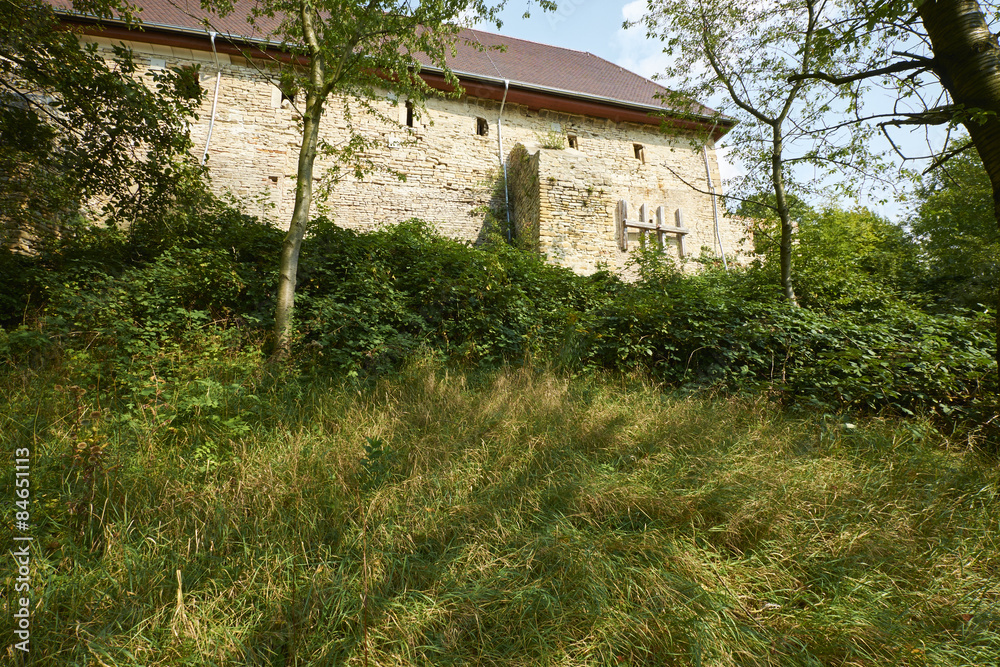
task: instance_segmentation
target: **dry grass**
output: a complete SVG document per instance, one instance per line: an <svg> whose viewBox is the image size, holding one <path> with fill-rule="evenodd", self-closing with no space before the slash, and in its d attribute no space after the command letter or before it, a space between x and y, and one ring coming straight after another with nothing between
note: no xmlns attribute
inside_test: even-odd
<svg viewBox="0 0 1000 667"><path fill-rule="evenodd" d="M1000 654L1000 473L994 461L953 445L921 423L872 420L853 427L838 419L784 415L767 401L667 395L637 380L569 377L522 368L482 378L421 364L367 389L267 376L254 361L212 361L210 374L175 371L109 403L97 390L78 398L52 387L66 377L9 378L2 391L4 447L33 446L34 519L42 550L34 562L32 665L734 665L992 665ZM73 455L81 440L97 447L93 456ZM4 512L12 494L5 476Z"/></svg>

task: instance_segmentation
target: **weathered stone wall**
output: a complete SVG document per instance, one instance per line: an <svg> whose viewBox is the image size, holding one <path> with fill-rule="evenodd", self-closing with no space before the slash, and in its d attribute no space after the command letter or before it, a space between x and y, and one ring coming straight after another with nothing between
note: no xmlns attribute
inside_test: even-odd
<svg viewBox="0 0 1000 667"><path fill-rule="evenodd" d="M541 193L540 220L540 249L556 262L585 274L593 272L599 264L624 275L631 275L628 258L642 243L639 230L629 230L628 251L621 249L618 240L617 206L620 199L628 202L631 218L636 219L640 206L645 204L651 218L658 206L665 206L668 225L674 226L676 210L681 210L685 227L690 230L684 241L686 257L698 256L704 248L713 253L718 251L712 198L700 193L683 182L692 183L707 191L707 180L704 153L686 146L670 146L653 143L654 135L643 147L641 155L646 159L623 159L617 155L594 156L572 149L560 150L540 149L538 171ZM742 246L742 231L720 215L720 234L723 248L729 255ZM667 255L680 259L677 238L668 234ZM709 152L709 168L718 169Z"/></svg>
<svg viewBox="0 0 1000 667"><path fill-rule="evenodd" d="M614 213L617 201L624 198L635 208L643 203L683 208L687 227L693 230L688 242L688 251L696 255L702 245L715 248L711 198L683 184L681 178L704 190L707 182L703 152L691 149L686 138L665 136L657 127L530 109L507 103L502 117L502 146L498 139L500 103L473 98L429 100L411 129L406 127L405 100L384 99L376 108L399 123L387 123L353 107L345 114L344 100L331 100L323 120L323 137L332 143L345 136L350 123L382 144L367 157L386 169L358 180L348 173L332 190L328 199L316 207L344 227L368 228L417 216L434 224L444 234L471 242L481 238L485 212L502 169L500 158L520 143L538 161L540 245L553 261L590 273L599 261L619 270L626 265L627 254L616 249ZM220 55L221 81L207 158L214 188L234 194L246 211L285 226L291 215L299 140L299 114L261 70L242 59ZM217 67L212 53L132 42L137 62L151 68L201 63L205 102L190 131L199 156L204 149L209 131ZM730 252L741 233L723 221L723 243ZM577 148L559 150L540 147L573 136ZM720 182L713 149L707 152L715 183ZM487 122L487 136L477 135L477 118ZM318 160L317 176L329 165ZM519 191L515 197L536 196ZM406 174L405 182L394 174Z"/></svg>
<svg viewBox="0 0 1000 667"><path fill-rule="evenodd" d="M508 158L509 205L515 236L520 247L536 251L540 249L540 230L539 226L541 201L540 196L539 163L540 153L530 155L523 145L519 144L511 152Z"/></svg>

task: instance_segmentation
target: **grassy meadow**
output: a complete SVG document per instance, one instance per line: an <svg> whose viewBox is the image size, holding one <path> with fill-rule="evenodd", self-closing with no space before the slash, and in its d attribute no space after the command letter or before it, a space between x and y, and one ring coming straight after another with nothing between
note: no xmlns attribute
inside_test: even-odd
<svg viewBox="0 0 1000 667"><path fill-rule="evenodd" d="M1000 468L968 429L950 437L927 421L790 411L768 397L671 390L639 375L599 372L575 374L530 365L464 370L421 356L391 374L361 382L268 366L256 348L228 345L222 335L201 339L197 354L164 351L152 364L130 368L131 383L105 384L81 350L44 367L8 369L0 386L0 424L4 451L30 447L33 533L31 653L26 657L5 646L6 662L37 665L740 665L996 665L1000 647ZM12 478L3 479L4 513L12 514ZM3 583L11 601L14 572Z"/></svg>
<svg viewBox="0 0 1000 667"><path fill-rule="evenodd" d="M484 224L477 246L444 237L433 220L393 220L366 232L348 229L324 214L311 221L296 269L294 340L285 354L271 356L283 227L267 194L217 197L191 153L187 127L202 94L196 69L163 69L149 89L126 51L116 51L111 70L97 51L84 52L43 6L24 0L0 5L0 75L17 104L0 101L0 387L0 540L7 552L0 568L0 667L378 667L478 665L504 667L1000 667L1000 413L996 292L1000 245L989 177L971 152L949 154L948 167L928 173L907 199L908 219L894 222L832 197L818 209L788 190L795 231L791 254L796 300L782 290L778 221L767 201L733 210L747 224L746 255L721 261L710 248L688 248L683 258L641 242L629 252L631 281L599 265L586 277L546 261L532 236L511 231L502 179L491 176L492 202L469 212ZM351 142L326 155L374 167L372 145ZM77 1L97 13L109 3Z"/></svg>

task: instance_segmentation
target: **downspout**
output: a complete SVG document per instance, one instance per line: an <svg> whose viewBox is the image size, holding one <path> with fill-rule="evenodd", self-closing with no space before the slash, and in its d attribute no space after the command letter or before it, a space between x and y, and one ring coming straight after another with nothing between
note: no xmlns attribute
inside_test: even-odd
<svg viewBox="0 0 1000 667"><path fill-rule="evenodd" d="M205 148L199 164L204 165L208 157L208 153L216 116L218 98L221 79L221 66L216 49L215 40L217 33L213 31L209 31L213 54L217 68L216 80L209 125Z"/></svg>
<svg viewBox="0 0 1000 667"><path fill-rule="evenodd" d="M509 198L509 185L508 180L507 165L503 151L502 130L502 118L510 82L508 79L504 79L505 91L498 117L497 127L498 131L498 157L503 168L505 192L505 205L507 221L507 232L508 242L512 241L511 220Z"/></svg>
<svg viewBox="0 0 1000 667"><path fill-rule="evenodd" d="M709 191L711 192L714 217L714 227L716 238L725 270L728 271L728 265L725 252L722 241L719 224L719 212L717 200L717 195L712 177L707 147L707 142L703 147L703 154L706 170Z"/></svg>

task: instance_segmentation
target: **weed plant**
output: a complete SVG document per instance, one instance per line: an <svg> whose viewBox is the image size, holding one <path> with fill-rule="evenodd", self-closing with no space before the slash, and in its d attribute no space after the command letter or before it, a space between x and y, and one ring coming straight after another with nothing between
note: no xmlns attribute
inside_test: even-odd
<svg viewBox="0 0 1000 667"><path fill-rule="evenodd" d="M319 219L301 257L297 303L298 347L302 367L317 376L342 375L361 377L396 371L414 355L429 353L458 367L498 367L527 360L576 372L602 371L645 374L670 386L721 389L733 393L771 392L787 403L830 411L889 411L910 416L932 413L940 420L982 422L995 410L994 314L982 312L931 313L874 280L839 276L828 285L802 289L830 298L798 309L783 301L764 265L727 272L709 266L692 276L655 253L639 254L640 281L626 284L606 271L583 277L502 243L475 248L441 237L427 223L413 221L362 234ZM167 229L138 227L128 233L83 228L33 259L12 256L0 263L0 278L24 291L17 298L0 299L0 363L43 366L65 355L80 356L109 383L129 382L133 366L147 364L186 338L220 325L262 336L270 324L274 285L273 257L280 233L226 209ZM823 272L807 274L818 281Z"/></svg>
<svg viewBox="0 0 1000 667"><path fill-rule="evenodd" d="M627 284L605 271L582 277L502 244L476 250L439 236L425 223L413 221L362 235L321 220L302 262L301 332L318 368L361 374L395 369L417 350L428 349L454 363L496 366L531 359L574 371L599 370L647 374L673 386L725 388L729 392L754 393L763 390L779 393L785 401L827 410L889 410L912 416L930 411L943 419L977 419L982 404L995 407L994 315L983 312L930 313L875 280L854 276L855 289L847 294L843 275L822 288L838 296L809 308L795 308L784 300L763 265L728 272L709 266L692 276L658 253L639 254L640 281Z"/></svg>

